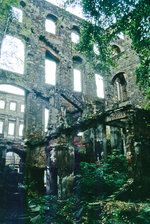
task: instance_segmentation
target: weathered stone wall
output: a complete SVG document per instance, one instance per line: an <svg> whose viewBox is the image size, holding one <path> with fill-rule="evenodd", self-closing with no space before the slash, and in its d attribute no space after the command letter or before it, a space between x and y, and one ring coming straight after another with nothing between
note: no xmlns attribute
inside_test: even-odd
<svg viewBox="0 0 150 224"><path fill-rule="evenodd" d="M21 105L24 105L25 101L25 100L24 96L20 96L18 95L1 92L0 93L0 100L2 100L5 102L5 106L4 109L0 109L0 121L2 121L4 126L3 129L3 134L2 132L1 137L8 138L12 140L18 139L22 139L22 136L19 136L19 126L20 124L24 124L24 112L21 112ZM8 135L8 126L9 122L13 122L15 125L14 135ZM11 102L16 103L16 108L13 112L13 110L10 110L10 104Z"/></svg>
<svg viewBox="0 0 150 224"><path fill-rule="evenodd" d="M82 128L86 137L83 137L83 146L85 143L85 153L83 157L91 162L102 159L106 157L108 141L113 149L118 147L122 150L123 127L119 127L115 124L110 127L109 133L105 131L104 118L101 120L101 113L104 112L104 106L97 110L97 101L104 105L104 101L96 96L96 88L95 77L92 79L89 78L90 72L88 65L82 66L85 59L80 56L75 50L75 44L71 43L71 34L75 26L79 26L81 19L57 7L46 1L36 0L29 0L19 6L23 11L23 22L20 23L14 20L7 26L6 34L19 38L24 43L25 49L25 55L24 74L20 74L0 69L0 84L9 84L18 86L25 90L25 103L26 107L24 120L25 132L26 137L32 135L33 139L39 138L43 138L45 130L45 121L44 112L45 108L49 109L49 127L53 125L55 127L57 121L61 121L65 127L66 115L71 117L69 125L74 128L73 123L72 114L67 114L67 110L72 111L76 109L74 105L66 100L59 90L63 89L67 91L65 96L72 98L72 94L76 97L76 101L80 101L85 103L95 101L96 103L88 106L84 104L84 109L82 119ZM131 41L126 36L124 40L118 38L111 44L120 47L119 53L114 54L116 62L117 68L112 70L112 75L107 75L104 77L105 99L105 107L106 111L113 108L118 108L124 105L131 104L137 107L141 107L144 103L144 95L136 85L135 74L134 70L139 63L139 59L135 53L131 48ZM71 130L72 139L68 140L68 147L71 151L71 158L69 152L66 158L60 148L56 150L57 154L56 164L62 188L64 178L68 175L72 178L74 153L73 150L74 144L73 139L79 130ZM28 177L33 176L38 173L38 169L41 169L41 176L43 175L43 171L46 167L46 159L44 143L40 144L36 144L32 147L29 146L27 158L27 164L30 169L28 169ZM57 62L56 77L56 85L54 86L45 83L45 59L47 54ZM125 81L125 85L127 96L124 100L119 100L117 94L117 87L115 83L115 78L118 73L123 74ZM82 79L82 93L75 92L73 89L73 68L81 69ZM57 21L56 30L56 35L45 31L45 22L47 15L55 16ZM0 36L0 44L4 37L5 23L1 23ZM64 113L64 118L61 120L59 116ZM72 167L68 161L70 159ZM78 117L73 120L77 121ZM79 57L77 61L74 60Z"/></svg>
<svg viewBox="0 0 150 224"><path fill-rule="evenodd" d="M69 103L55 93L55 89L63 87L73 91L73 69L75 67L73 60L73 56L78 56L78 53L74 49L74 44L71 43L71 33L74 26L79 26L81 19L67 12L66 12L46 1L29 1L24 5L19 7L23 10L23 22L21 23L14 20L9 25L6 32L8 34L18 38L23 41L25 48L25 60L24 73L23 75L7 71L0 70L0 83L10 83L24 88L26 92L26 103L25 126L25 131L27 135L35 131L39 131L44 130L43 117L43 112L45 107L49 108L49 103L52 111L52 116L56 119L57 110L60 108L60 104L69 107ZM45 59L46 51L50 52L57 62L56 81L56 86L52 86L48 84L45 84ZM96 89L95 78L92 82L88 77L88 71L83 66L79 65L77 67L81 69L82 79L82 92L83 94L96 97ZM49 33L45 31L45 19L48 14L51 14L57 17L57 22L56 35ZM2 23L2 31L5 29L5 23ZM2 40L4 32L0 32L1 40ZM78 96L82 94L73 93ZM49 98L51 95L50 104L49 102Z"/></svg>
<svg viewBox="0 0 150 224"><path fill-rule="evenodd" d="M131 39L127 36L124 37L126 38L117 40L112 44L119 47L120 49L120 53L118 53L114 56L117 67L112 69L112 76L107 76L106 74L105 83L105 92L106 104L106 108L111 108L115 106L114 104L116 104L116 109L120 104L120 106L128 104L134 105L135 107L140 108L145 105L145 96L144 91L140 90L138 85L136 83L136 79L135 70L139 65L140 62L138 57L136 53L131 47ZM117 86L116 85L114 81L115 81L115 76L120 73L123 73L126 83L126 87L127 97L124 101L118 100Z"/></svg>

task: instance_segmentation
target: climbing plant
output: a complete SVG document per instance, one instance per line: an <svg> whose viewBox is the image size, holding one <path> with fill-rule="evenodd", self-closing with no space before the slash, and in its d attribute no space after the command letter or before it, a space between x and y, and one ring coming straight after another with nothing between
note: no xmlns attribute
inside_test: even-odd
<svg viewBox="0 0 150 224"><path fill-rule="evenodd" d="M119 39L118 38L119 33L126 34L131 38L132 42L132 48L136 50L140 60L140 64L136 70L136 79L140 86L146 88L144 89L149 89L150 85L150 68L149 64L150 60L150 41L149 30L150 0L115 0L111 1L95 0L64 0L65 5L79 5L83 12L86 21L83 21L81 28L81 40L79 45L78 45L80 53L83 53L86 57L88 61L93 62L93 67L98 70L103 74L110 71L110 65L113 65L112 50L110 46L111 41L115 38ZM93 49L94 43L97 47L99 52L97 55L94 54Z"/></svg>

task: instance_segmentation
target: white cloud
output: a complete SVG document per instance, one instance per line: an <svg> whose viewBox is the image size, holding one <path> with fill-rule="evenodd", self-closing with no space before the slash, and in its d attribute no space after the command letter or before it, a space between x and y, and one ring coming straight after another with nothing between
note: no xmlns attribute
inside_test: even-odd
<svg viewBox="0 0 150 224"><path fill-rule="evenodd" d="M84 18L81 8L79 5L74 6L76 7L70 7L72 6L67 7L66 10L75 15L79 17ZM51 3L60 7L63 7L62 0L45 0Z"/></svg>

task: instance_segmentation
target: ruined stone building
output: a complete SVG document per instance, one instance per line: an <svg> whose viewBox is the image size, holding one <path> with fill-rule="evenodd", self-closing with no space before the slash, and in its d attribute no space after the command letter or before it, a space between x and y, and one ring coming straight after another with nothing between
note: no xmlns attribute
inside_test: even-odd
<svg viewBox="0 0 150 224"><path fill-rule="evenodd" d="M75 47L79 40L80 36L80 31L79 27L81 19L69 13L46 1L36 0L30 0L28 1L21 1L17 8L12 6L12 10L13 18L6 28L6 24L1 21L0 38L1 47L0 62L0 166L4 168L6 164L25 164L27 167L27 175L29 179L36 180L41 189L44 187L44 173L48 164L47 173L51 172L49 162L53 165L56 172L54 172L55 185L59 185L58 190L60 197L66 194L63 185L67 184L66 179L72 177L74 170L73 166L76 148L83 151L83 159L91 162L105 160L108 153L111 153L112 149L117 149L126 154L130 167L130 171L135 173L140 176L144 175L148 179L150 166L150 155L149 151L150 139L148 123L150 120L150 113L142 108L145 102L145 97L143 93L136 84L135 75L134 71L139 62L138 57L131 47L131 42L129 38L120 39L116 39L113 43L115 51L114 56L118 65L116 69L112 69L112 75L107 75L101 78L101 73L96 72L92 79L89 77L91 73L89 66L85 63L85 59L75 51ZM13 156L13 161L9 161L11 156ZM16 155L19 155L20 161Z"/></svg>

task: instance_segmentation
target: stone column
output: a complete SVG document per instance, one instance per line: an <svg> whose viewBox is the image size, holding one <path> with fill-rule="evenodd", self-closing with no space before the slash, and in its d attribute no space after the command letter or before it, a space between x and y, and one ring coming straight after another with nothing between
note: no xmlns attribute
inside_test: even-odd
<svg viewBox="0 0 150 224"><path fill-rule="evenodd" d="M102 158L103 158L105 162L107 158L107 151L106 138L106 126L104 123L102 126L102 134L103 148L103 154Z"/></svg>
<svg viewBox="0 0 150 224"><path fill-rule="evenodd" d="M47 194L46 207L47 205L46 214L46 224L51 224L55 223L56 215L56 211L55 206L56 208L57 189L57 174L56 161L55 154L56 140L56 136L52 135L49 135L51 136L47 138L46 151L46 190Z"/></svg>
<svg viewBox="0 0 150 224"><path fill-rule="evenodd" d="M74 177L75 175L74 184L74 189L75 205L75 224L81 224L81 216L80 212L81 206L81 193L80 178L81 177L77 176L81 174L81 169L80 165L81 159L80 146L80 142L81 138L79 137L75 137L74 140L74 161L75 159L74 164ZM73 136L77 136L77 132L74 132Z"/></svg>

